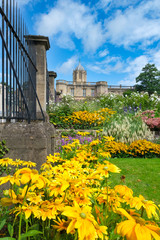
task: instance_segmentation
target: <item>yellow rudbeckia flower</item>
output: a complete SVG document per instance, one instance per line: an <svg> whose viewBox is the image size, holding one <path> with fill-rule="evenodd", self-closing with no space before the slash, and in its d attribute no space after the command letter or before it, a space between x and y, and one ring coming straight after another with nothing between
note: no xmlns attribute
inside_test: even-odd
<svg viewBox="0 0 160 240"><path fill-rule="evenodd" d="M153 239L160 240L160 228L151 222L145 220L139 217L133 217L127 213L124 209L120 208L121 209L117 209L117 210L119 213L127 218L128 219L118 224L115 230L115 232L122 236L122 237L126 237L127 240L151 240Z"/></svg>
<svg viewBox="0 0 160 240"><path fill-rule="evenodd" d="M12 164L14 161L12 159L8 158L2 158L4 159L0 159L0 165L5 166L12 165Z"/></svg>
<svg viewBox="0 0 160 240"><path fill-rule="evenodd" d="M67 233L69 233L73 231L75 229L79 230L78 231L79 240L86 240L84 239L91 240L98 239L97 230L95 227L97 224L92 214L91 213L91 208L87 206L80 208L78 204L75 201L74 203L74 207L66 206L62 215L67 216L69 220L72 220L67 228Z"/></svg>
<svg viewBox="0 0 160 240"><path fill-rule="evenodd" d="M147 214L148 218L152 218L153 215L156 219L159 219L158 215L156 211L158 210L158 208L154 203L153 201L147 200L141 195L138 196L140 197L133 197L130 201L130 206L136 208L138 210L142 208L142 206L145 210Z"/></svg>

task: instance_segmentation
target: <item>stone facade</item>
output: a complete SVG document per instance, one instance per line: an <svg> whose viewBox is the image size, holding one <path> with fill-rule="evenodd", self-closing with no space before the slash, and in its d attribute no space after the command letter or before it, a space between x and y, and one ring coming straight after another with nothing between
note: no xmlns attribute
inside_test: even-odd
<svg viewBox="0 0 160 240"><path fill-rule="evenodd" d="M87 97L94 97L99 96L103 94L107 94L112 92L115 93L119 94L123 94L124 91L129 89L133 89L133 87L121 86L112 86L114 85L108 86L108 85L106 81L91 82L87 82L87 72L80 63L79 64L73 72L73 81L71 82L64 80L57 80L56 83L56 93L61 97L65 95L71 95L76 99L78 100L83 99Z"/></svg>

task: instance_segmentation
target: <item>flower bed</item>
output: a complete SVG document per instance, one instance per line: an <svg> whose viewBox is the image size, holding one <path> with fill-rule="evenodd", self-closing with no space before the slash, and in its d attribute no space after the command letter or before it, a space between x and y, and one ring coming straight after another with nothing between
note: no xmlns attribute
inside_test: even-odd
<svg viewBox="0 0 160 240"><path fill-rule="evenodd" d="M92 137L80 136L76 135L78 136L72 137L66 137L62 138L61 144L59 145L58 150L59 151L66 148L72 150L75 146L75 144L84 144L84 148L88 149L88 153L93 152L96 156L97 152L93 151L95 149L99 152L105 152L109 153L109 156L113 158L114 157L120 158L123 157L141 157L145 158L145 157L149 158L156 157L160 157L160 145L158 144L153 143L144 139L145 140L137 140L128 145L124 143L120 142L116 142L113 137L108 137L101 135L100 135L98 139L94 140Z"/></svg>
<svg viewBox="0 0 160 240"><path fill-rule="evenodd" d="M109 183L112 178L112 174L118 174L121 170L108 160L115 148L114 154L117 154L123 150L124 153L129 151L133 154L133 150L145 151L156 154L160 149L154 149L155 145L153 145L144 140L138 145L138 141L128 148L115 142L112 137L105 137L101 139L96 139L89 143L80 144L79 140L77 139L63 146L60 153L56 153L48 156L46 162L42 164L40 172L31 168L36 164L29 162L25 162L20 160L14 161L8 158L0 160L1 166L13 166L17 168L14 174L0 178L0 185L9 182L11 186L9 190L4 190L4 196L0 199L3 206L0 217L1 223L1 229L5 228L4 235L5 239L20 240L28 237L29 240L37 239L54 240L61 239L70 240L119 239L126 237L127 240L150 239L160 239L160 227L158 226L159 212L159 208L154 202L145 199L142 195L138 196L134 196L133 190L124 185L117 185L111 188ZM115 147L117 143L119 148Z"/></svg>
<svg viewBox="0 0 160 240"><path fill-rule="evenodd" d="M57 121L57 116L55 117L56 116L52 113L50 113L50 122L54 124L57 124L58 122L58 127L66 128L83 129L89 129L102 127L104 122L109 120L110 118L115 112L110 109L106 108L101 108L100 110L91 112L85 110L83 111L74 111L73 113L69 115L59 116L59 118Z"/></svg>
<svg viewBox="0 0 160 240"><path fill-rule="evenodd" d="M155 110L147 110L145 111L140 114L142 119L147 125L151 130L159 131L160 129L160 117L156 117L156 115L159 116L158 112L157 114Z"/></svg>

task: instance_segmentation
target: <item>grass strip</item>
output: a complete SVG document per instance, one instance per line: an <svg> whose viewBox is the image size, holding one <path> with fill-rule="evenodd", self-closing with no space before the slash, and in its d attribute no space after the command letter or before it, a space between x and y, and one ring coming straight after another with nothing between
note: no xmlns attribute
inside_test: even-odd
<svg viewBox="0 0 160 240"><path fill-rule="evenodd" d="M112 174L111 181L111 186L117 185L120 184L124 184L132 189L134 193L134 196L139 196L140 194L144 196L147 200L151 200L155 202L156 204L160 204L160 186L159 188L160 180L160 158L145 159L143 158L113 158L109 161L119 167L121 169L121 173L119 174Z"/></svg>

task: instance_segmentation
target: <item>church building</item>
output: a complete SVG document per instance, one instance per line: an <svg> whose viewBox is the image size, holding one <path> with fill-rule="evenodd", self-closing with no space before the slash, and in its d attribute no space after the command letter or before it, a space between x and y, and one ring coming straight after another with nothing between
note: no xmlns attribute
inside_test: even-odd
<svg viewBox="0 0 160 240"><path fill-rule="evenodd" d="M60 95L60 97L63 97L65 95L72 95L76 100L80 100L85 98L88 97L94 97L99 96L103 94L114 93L119 94L123 94L123 92L129 89L133 90L134 88L135 87L128 86L124 86L118 85L120 86L110 85L109 87L106 81L91 82L87 82L87 72L81 64L79 61L79 65L73 71L73 81L59 80L56 81L56 93Z"/></svg>
<svg viewBox="0 0 160 240"><path fill-rule="evenodd" d="M98 96L102 94L106 94L108 93L108 89L107 82L103 81L95 82L87 82L87 72L81 64L79 61L79 65L73 71L73 81L71 82L64 80L57 80L56 83L56 92L61 93L61 97L64 95L71 95L76 99L78 100L83 99L87 97L93 97Z"/></svg>

